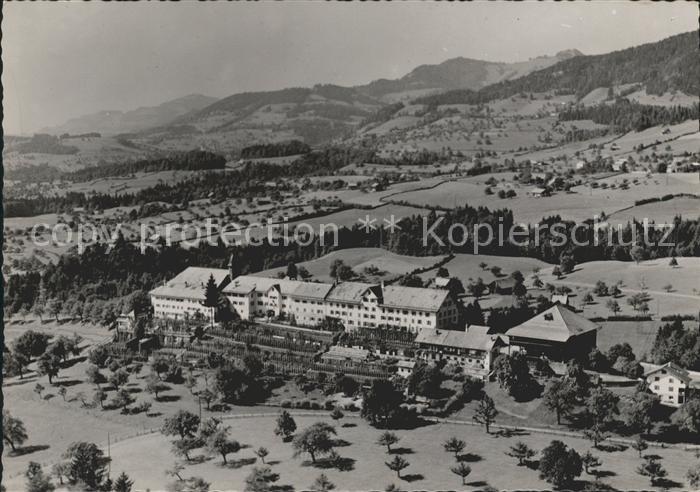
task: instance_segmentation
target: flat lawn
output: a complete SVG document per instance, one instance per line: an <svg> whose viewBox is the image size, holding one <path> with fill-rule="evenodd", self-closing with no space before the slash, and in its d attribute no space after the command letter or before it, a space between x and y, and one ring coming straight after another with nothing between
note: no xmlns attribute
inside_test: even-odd
<svg viewBox="0 0 700 492"><path fill-rule="evenodd" d="M595 297L595 304L583 306L581 299L585 293L591 291L597 281L601 280L610 286L622 280L622 295L617 301L621 308L623 314L634 314L632 309L625 300L629 295L641 291L641 286L646 285L648 295L652 299L648 302L651 314L665 315L670 314L696 314L700 301L700 296L698 278L700 274L700 258L677 258L679 266L675 268L668 266L670 258L662 258L639 263L615 261L600 261L584 263L576 266L575 271L559 280L551 275L551 268L541 270L540 277L543 282L558 285L566 285L572 288L577 296L573 304L584 309L584 315L588 317L601 316L609 316L613 314L605 307L609 297ZM670 284L672 288L669 293L663 288Z"/></svg>
<svg viewBox="0 0 700 492"><path fill-rule="evenodd" d="M320 258L297 264L305 267L314 278L312 279L331 283L330 268L333 261L340 259L353 268L356 274L363 275L369 280L374 281L392 278L405 274L417 268L432 266L442 260L443 256L416 257L399 255L380 248L352 248L332 252ZM260 272L261 275L276 277L278 273L286 271L286 267L281 267ZM377 267L380 271L380 275L367 275L363 270L371 266Z"/></svg>
<svg viewBox="0 0 700 492"><path fill-rule="evenodd" d="M344 441L336 449L347 465L346 472L320 464L313 466L307 456L294 458L291 444L282 442L273 432L276 411L271 411L269 416L227 419L225 423L231 427L231 436L246 446L240 452L230 456L228 466L224 466L220 456L205 457L186 467L183 476L201 476L211 483L213 490L243 490L245 478L259 462L252 451L262 445L270 451L267 461L280 477L277 485L305 489L323 471L339 490L382 490L391 482L410 489L437 490L453 490L461 487L461 479L449 471L455 459L442 449L442 442L454 435L468 443L463 457L472 469L465 488L470 490L484 488L487 484L500 489L545 489L551 487L539 478L537 472L526 467L519 467L514 459L504 455L515 442L522 441L538 451L555 439L561 440L581 453L591 449L590 442L582 439L527 432L511 437L495 434L487 435L482 428L469 425L449 424L434 424L407 431L396 431L402 440L396 446L411 465L403 471L401 480L383 464L393 457L375 442L382 431L372 428L359 418L346 418L342 421L355 426L338 428L338 439ZM111 447L112 471L115 475L123 470L133 479L138 489L162 490L171 479L164 473L175 461L168 438L156 433L114 443ZM640 489L649 487L648 479L637 474L635 470L640 461L635 450L627 449L623 451L607 452L593 450L601 459L605 483L620 489ZM687 488L684 477L687 470L696 460L690 452L674 449L652 449L652 453L660 456L670 479L678 482L676 488ZM302 429L318 420L335 424L325 413L317 417L295 416L298 428ZM7 484L11 489L18 480L9 480ZM584 474L580 480L590 481L591 477ZM193 456L201 455L203 451L194 451Z"/></svg>

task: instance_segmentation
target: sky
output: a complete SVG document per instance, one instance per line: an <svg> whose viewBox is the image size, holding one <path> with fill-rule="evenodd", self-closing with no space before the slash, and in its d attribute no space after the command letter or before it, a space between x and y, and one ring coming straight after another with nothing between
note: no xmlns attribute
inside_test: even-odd
<svg viewBox="0 0 700 492"><path fill-rule="evenodd" d="M494 61L515 62L574 48L586 54L598 54L654 41L699 27L695 2L658 3L597 0L590 2L532 3L494 2L331 2L294 0L283 2L186 2L6 2L3 6L2 38L4 131L10 134L29 134L45 126L59 124L70 118L102 110L128 110L157 104L192 93L223 97L234 93L331 83L342 85L363 84L378 78L398 78L421 64L438 63L457 56Z"/></svg>

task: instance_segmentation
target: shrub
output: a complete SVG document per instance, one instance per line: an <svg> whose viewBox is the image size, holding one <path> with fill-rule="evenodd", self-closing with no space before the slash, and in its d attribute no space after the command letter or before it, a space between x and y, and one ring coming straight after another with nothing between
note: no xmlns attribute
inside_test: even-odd
<svg viewBox="0 0 700 492"><path fill-rule="evenodd" d="M348 411L354 412L359 411L359 408L353 403L347 403L344 407L345 410Z"/></svg>
<svg viewBox="0 0 700 492"><path fill-rule="evenodd" d="M285 408L291 408L292 406L292 402L289 400L282 400L280 403L280 407Z"/></svg>
<svg viewBox="0 0 700 492"><path fill-rule="evenodd" d="M335 402L334 402L331 400L326 400L324 403L324 409L330 411L334 409L335 407Z"/></svg>
<svg viewBox="0 0 700 492"><path fill-rule="evenodd" d="M314 410L320 410L321 408L321 404L317 402L311 402L310 408Z"/></svg>

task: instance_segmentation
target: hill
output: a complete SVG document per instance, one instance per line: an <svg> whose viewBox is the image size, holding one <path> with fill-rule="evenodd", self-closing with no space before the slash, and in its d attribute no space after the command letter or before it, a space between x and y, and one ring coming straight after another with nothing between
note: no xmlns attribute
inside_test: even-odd
<svg viewBox="0 0 700 492"><path fill-rule="evenodd" d="M91 132L96 132L106 135L114 135L124 133L131 133L166 124L182 115L207 106L215 102L217 98L196 94L192 94L169 101L153 107L141 107L131 111L105 110L71 119L60 125L42 130L43 132L58 135L66 133L71 134L77 134Z"/></svg>
<svg viewBox="0 0 700 492"><path fill-rule="evenodd" d="M577 50L563 50L552 56L542 56L527 61L512 63L501 63L458 57L447 60L439 64L421 65L403 77L393 80L379 79L357 89L374 97L380 97L387 101L394 101L408 98L417 91L430 91L434 92L455 89L465 89L476 90L495 83L520 77L537 70L541 70L564 60L583 55Z"/></svg>
<svg viewBox="0 0 700 492"><path fill-rule="evenodd" d="M629 84L641 84L649 94L660 94L677 91L687 94L698 94L700 90L700 60L697 55L698 35L696 31L681 34L659 41L601 55L573 57L514 80L506 80L489 86L477 92L469 90L456 90L433 96L419 98L416 103L437 105L454 104L476 104L509 97L518 93L557 91L561 93L573 94L580 98L600 87L611 87Z"/></svg>

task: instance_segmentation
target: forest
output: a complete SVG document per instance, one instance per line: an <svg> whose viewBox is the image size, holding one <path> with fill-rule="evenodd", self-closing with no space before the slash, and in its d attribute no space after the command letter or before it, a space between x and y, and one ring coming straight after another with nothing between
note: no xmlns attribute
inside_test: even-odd
<svg viewBox="0 0 700 492"><path fill-rule="evenodd" d="M611 126L614 132L641 131L652 126L663 125L674 125L690 119L700 120L700 104L695 103L692 107L676 106L671 107L644 105L619 97L613 104L599 104L595 106L576 105L559 112L559 121L591 120L597 123Z"/></svg>
<svg viewBox="0 0 700 492"><path fill-rule="evenodd" d="M312 149L305 143L298 140L273 143L259 144L246 147L241 150L241 159L270 158L288 156L308 153Z"/></svg>

